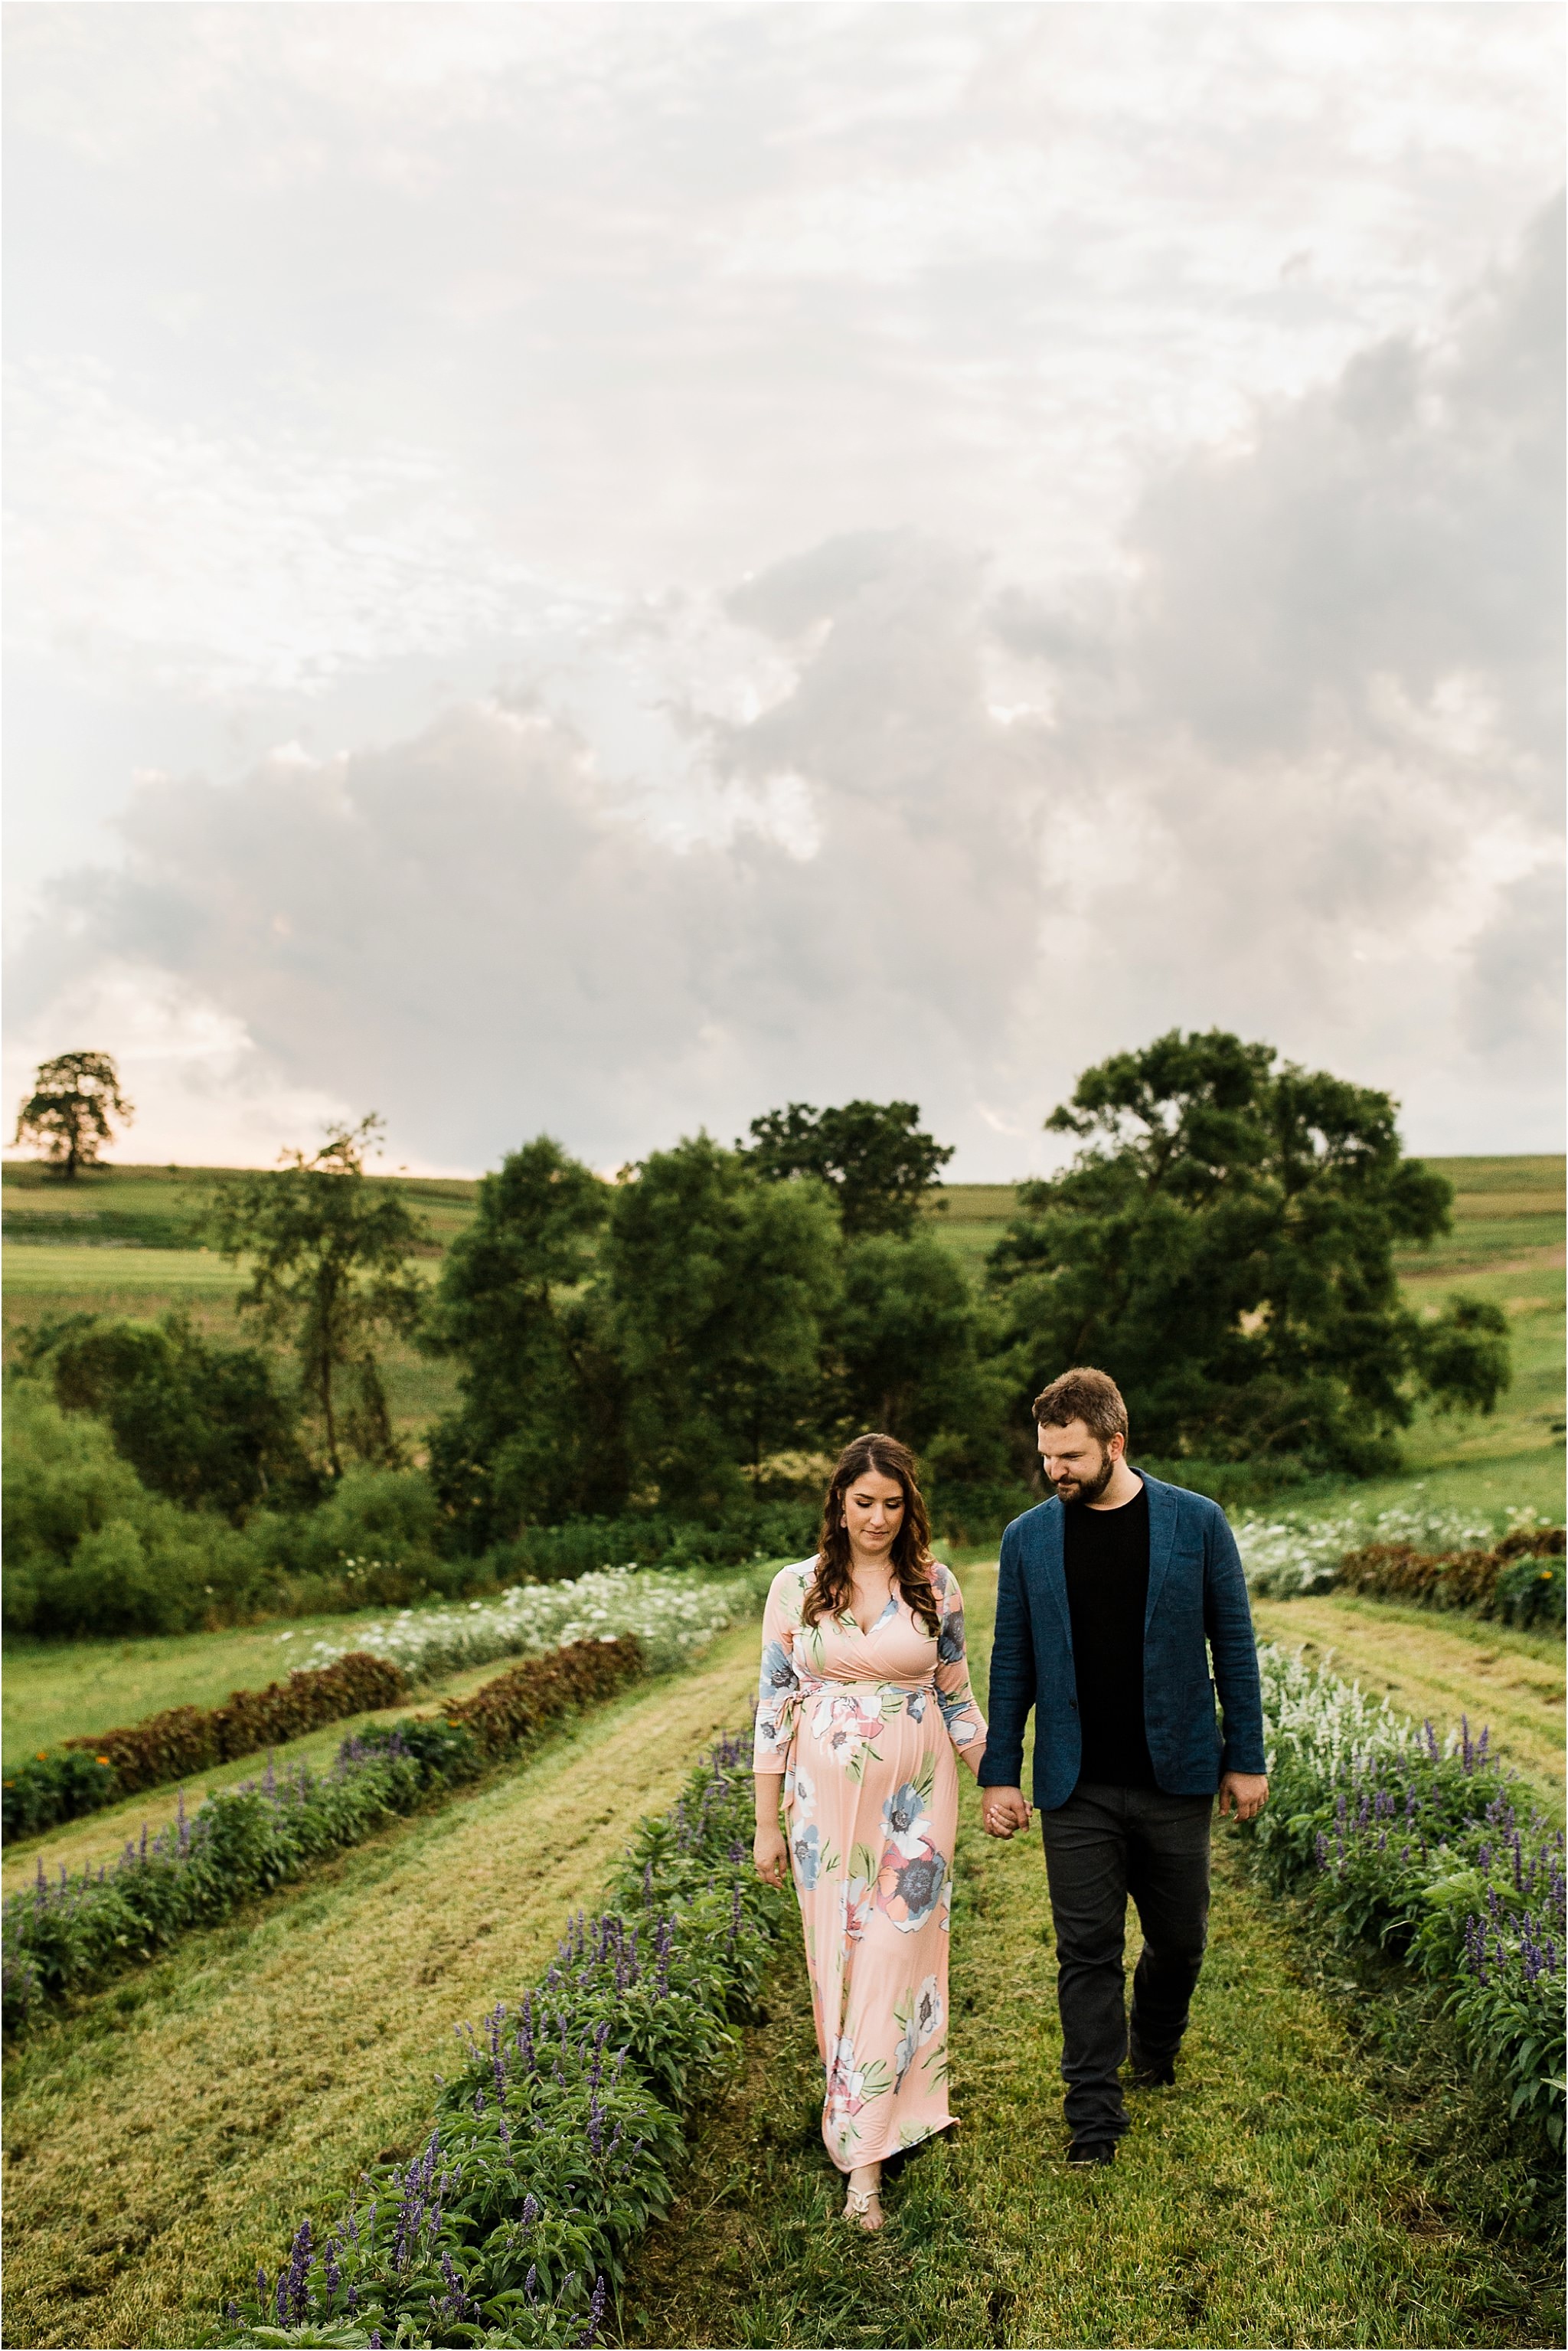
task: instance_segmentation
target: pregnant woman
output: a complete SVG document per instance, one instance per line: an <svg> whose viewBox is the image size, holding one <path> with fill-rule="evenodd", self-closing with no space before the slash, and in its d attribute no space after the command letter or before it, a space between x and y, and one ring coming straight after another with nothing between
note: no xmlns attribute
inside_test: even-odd
<svg viewBox="0 0 1568 2351"><path fill-rule="evenodd" d="M821 2131L832 2161L849 2176L846 2211L872 2231L883 2225L878 2196L883 2159L948 2126L946 2043L949 1916L956 1818L956 1752L977 1772L987 1734L969 1691L961 1594L955 1576L930 1557L928 1522L908 1449L887 1436L864 1435L844 1450L829 1486L818 1556L775 1576L766 1607L755 1756L758 1873L778 1886L792 1865L802 1917L819 2046L827 2077Z"/></svg>

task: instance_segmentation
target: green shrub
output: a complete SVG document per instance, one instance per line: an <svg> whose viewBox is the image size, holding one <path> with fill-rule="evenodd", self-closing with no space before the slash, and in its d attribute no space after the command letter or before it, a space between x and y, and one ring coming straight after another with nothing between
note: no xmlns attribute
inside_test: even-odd
<svg viewBox="0 0 1568 2351"><path fill-rule="evenodd" d="M171 1311L157 1324L79 1314L46 1325L25 1340L22 1357L30 1373L51 1381L57 1402L68 1411L91 1413L107 1423L117 1449L147 1488L190 1508L211 1507L237 1523L267 1497L308 1501L321 1489L298 1438L297 1401L277 1390L267 1359L256 1349L215 1347L193 1331L187 1315Z"/></svg>
<svg viewBox="0 0 1568 2351"><path fill-rule="evenodd" d="M4 1520L7 1570L4 1621L7 1632L72 1637L91 1634L152 1634L183 1631L254 1605L262 1598L256 1559L243 1534L211 1514L187 1511L148 1490L115 1449L108 1429L87 1415L65 1413L40 1383L18 1379L6 1389Z"/></svg>
<svg viewBox="0 0 1568 2351"><path fill-rule="evenodd" d="M1500 1620L1521 1628L1538 1625L1563 1628L1565 1622L1565 1567L1562 1557L1527 1556L1510 1561L1499 1573L1494 1588L1493 1611Z"/></svg>
<svg viewBox="0 0 1568 2351"><path fill-rule="evenodd" d="M107 1756L96 1752L41 1751L5 1778L3 1792L3 1833L5 1840L38 1833L114 1802L124 1792L120 1778Z"/></svg>

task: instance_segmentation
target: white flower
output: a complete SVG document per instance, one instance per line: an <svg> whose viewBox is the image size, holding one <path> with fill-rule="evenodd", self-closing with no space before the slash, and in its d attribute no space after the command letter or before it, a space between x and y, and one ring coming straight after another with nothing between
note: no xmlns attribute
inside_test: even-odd
<svg viewBox="0 0 1568 2351"><path fill-rule="evenodd" d="M313 1664L327 1664L354 1648L400 1662L416 1681L507 1655L539 1655L580 1638L635 1634L656 1667L684 1662L728 1624L747 1601L747 1585L742 1578L716 1579L689 1571L637 1574L627 1569L597 1571L569 1583L510 1587L496 1600L449 1608L400 1611L393 1620L358 1628L351 1638L316 1641L309 1654Z"/></svg>

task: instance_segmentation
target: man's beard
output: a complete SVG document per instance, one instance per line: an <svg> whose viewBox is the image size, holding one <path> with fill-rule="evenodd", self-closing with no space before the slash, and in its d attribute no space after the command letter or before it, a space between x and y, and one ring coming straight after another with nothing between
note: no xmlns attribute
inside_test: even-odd
<svg viewBox="0 0 1568 2351"><path fill-rule="evenodd" d="M1094 1476L1079 1480L1061 1479L1054 1481L1057 1494L1063 1501L1074 1504L1093 1505L1104 1494L1114 1472L1115 1463L1107 1449L1103 1452L1100 1469Z"/></svg>

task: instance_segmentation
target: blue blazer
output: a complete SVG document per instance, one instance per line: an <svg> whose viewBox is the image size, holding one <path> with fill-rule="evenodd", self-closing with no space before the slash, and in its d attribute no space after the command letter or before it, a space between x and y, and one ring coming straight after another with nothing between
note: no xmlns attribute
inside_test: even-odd
<svg viewBox="0 0 1568 2351"><path fill-rule="evenodd" d="M1150 1529L1150 1568L1145 1628L1145 1723L1158 1786L1171 1794L1214 1794L1225 1771L1260 1775L1267 1770L1256 1647L1243 1570L1233 1535L1219 1506L1204 1497L1145 1476ZM1002 1540L990 1675L988 1743L977 1774L982 1785L1020 1785L1024 1732L1030 1706L1036 1708L1033 1802L1042 1811L1065 1804L1079 1779L1082 1749L1070 1614L1064 1574L1062 1504L1055 1497L1009 1524ZM1216 1719L1217 1691L1224 1727Z"/></svg>

